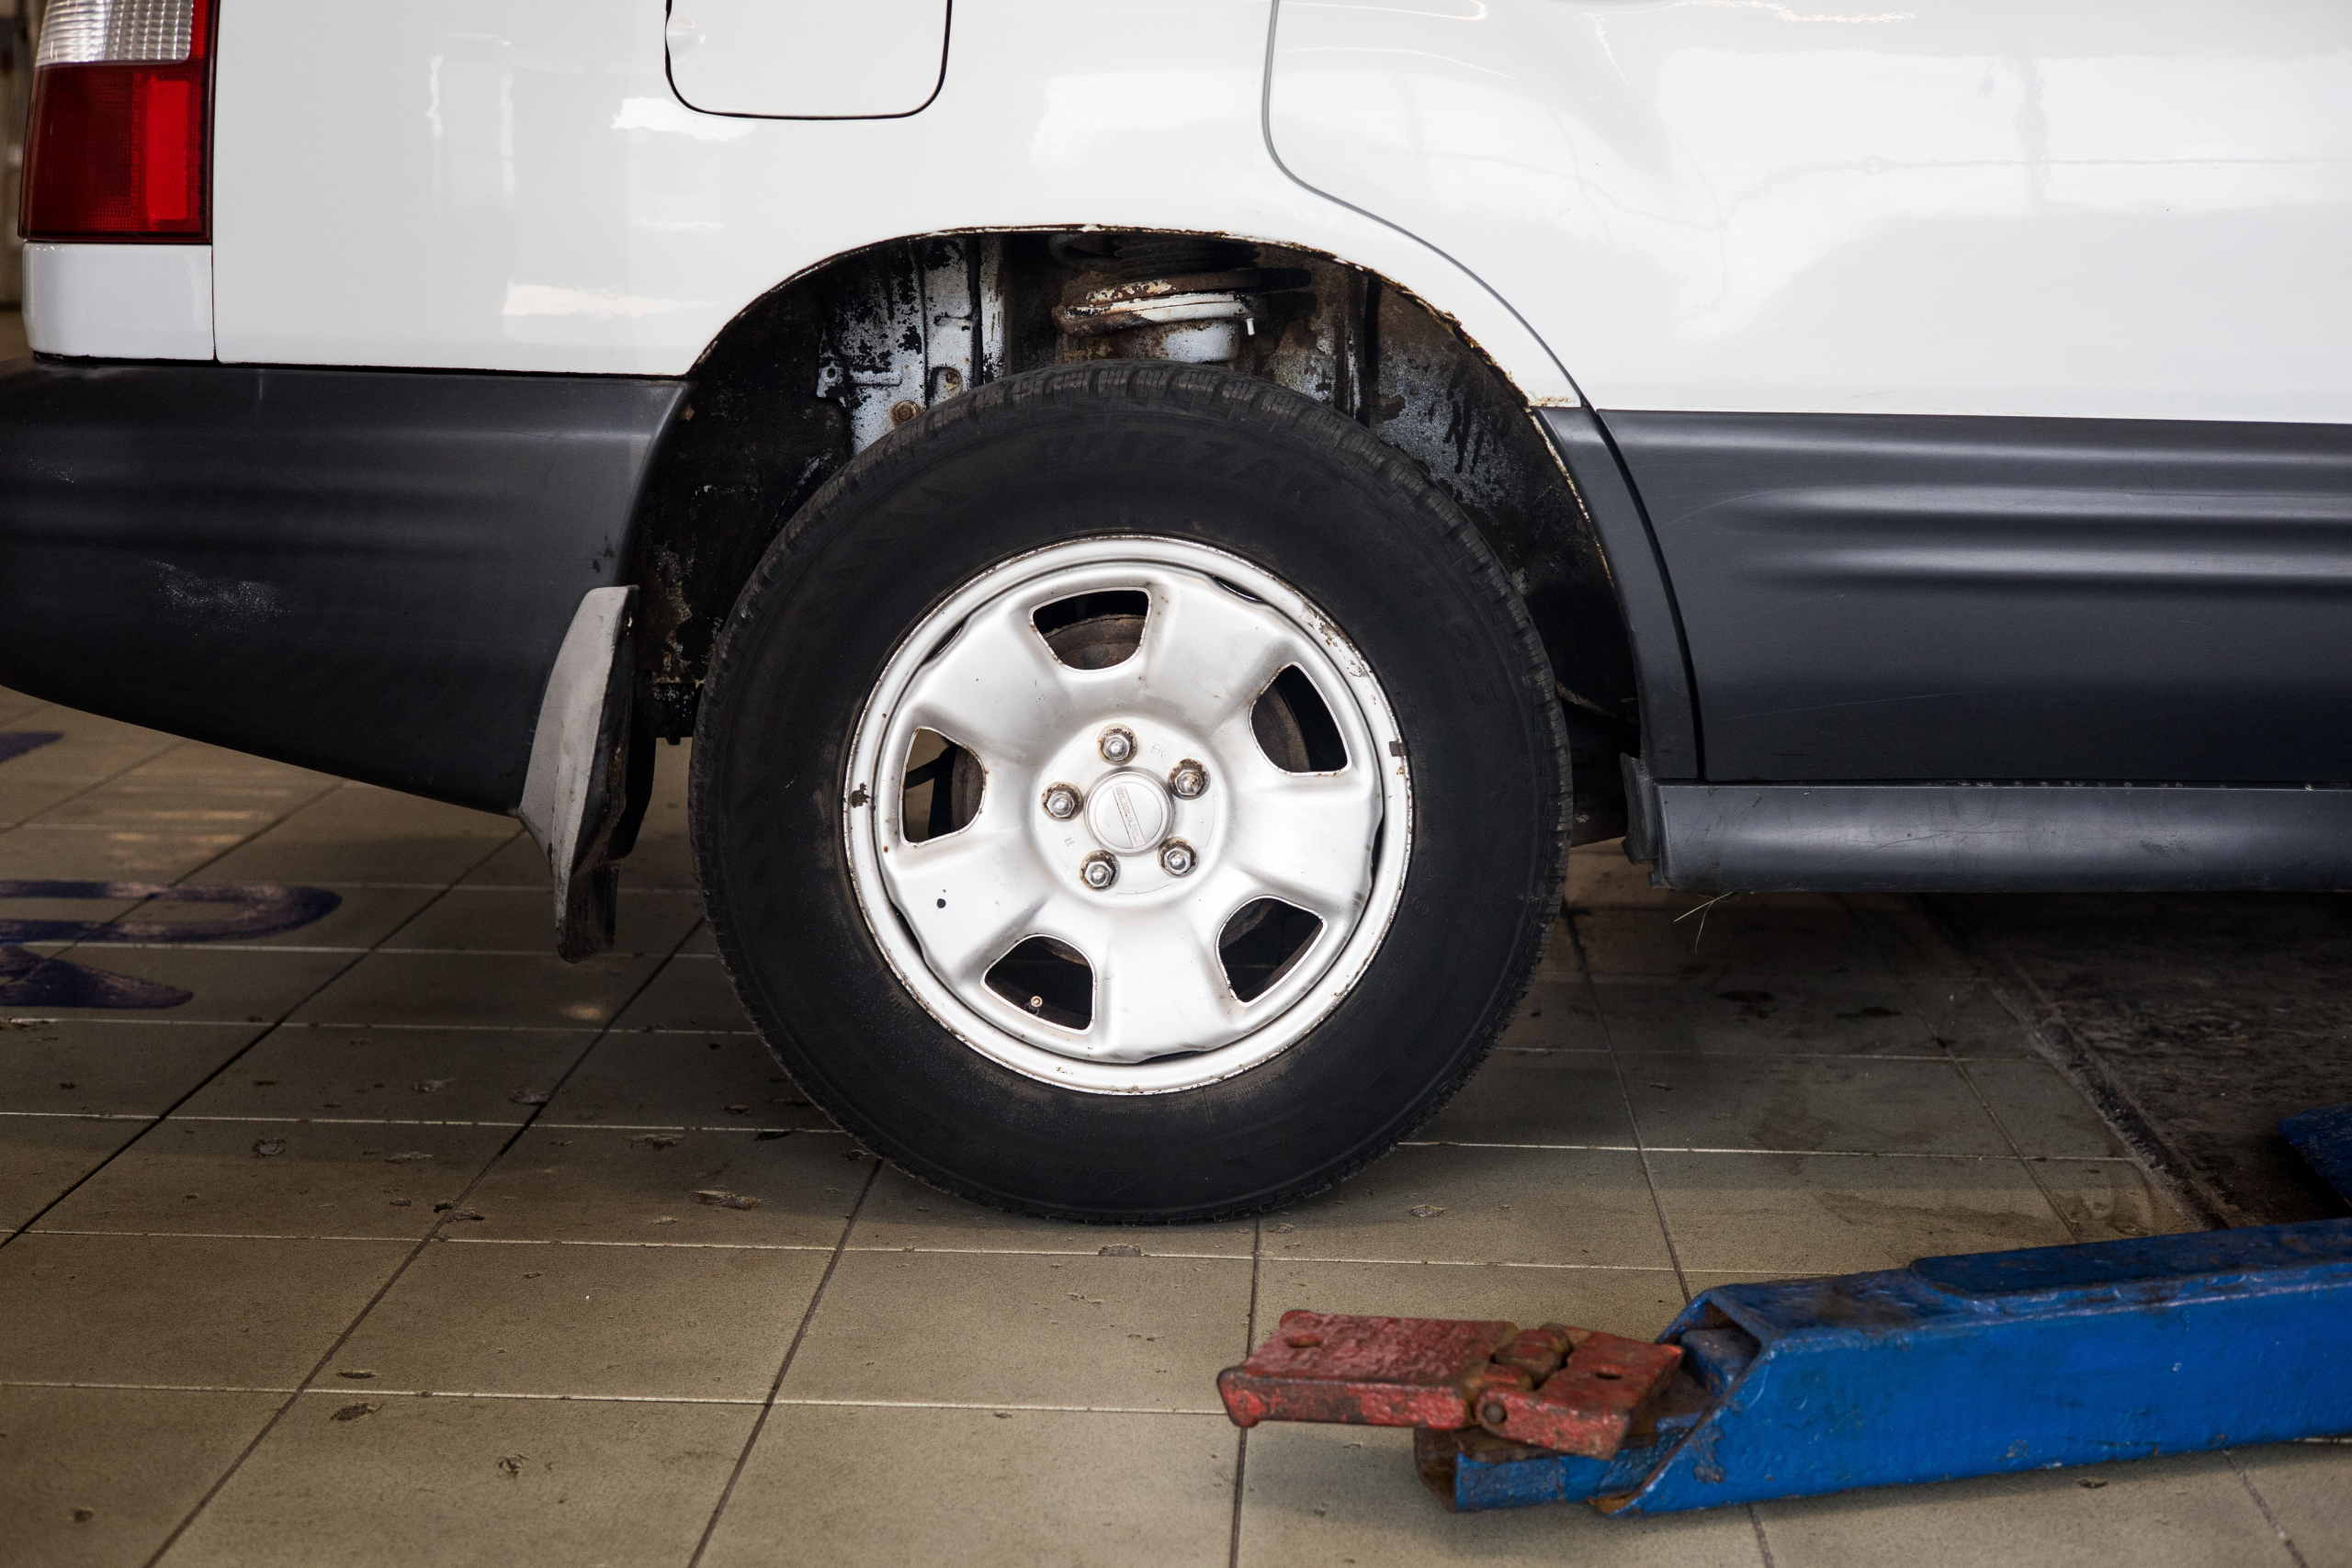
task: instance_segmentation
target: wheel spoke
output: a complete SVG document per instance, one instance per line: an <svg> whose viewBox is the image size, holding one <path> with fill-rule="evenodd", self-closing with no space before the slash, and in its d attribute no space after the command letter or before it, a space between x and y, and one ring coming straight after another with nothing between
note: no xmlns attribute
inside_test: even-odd
<svg viewBox="0 0 2352 1568"><path fill-rule="evenodd" d="M910 682L901 712L919 725L934 729L975 751L985 763L1030 764L1077 719L1068 670L1054 658L1025 614L1010 602L999 602L975 614L938 656L921 669Z"/></svg>
<svg viewBox="0 0 2352 1568"><path fill-rule="evenodd" d="M1124 910L1103 925L1088 957L1095 966L1097 1008L1092 1032L1099 1043L1093 1054L1100 1059L1130 1062L1223 1045L1244 1032L1240 1003L1232 996L1216 949L1212 906L1197 897L1147 909Z"/></svg>
<svg viewBox="0 0 2352 1568"><path fill-rule="evenodd" d="M1235 713L1245 713L1281 671L1307 654L1303 637L1280 615L1198 579L1170 574L1146 626L1140 653L1142 691L1149 701L1211 729Z"/></svg>
<svg viewBox="0 0 2352 1568"><path fill-rule="evenodd" d="M1381 798L1374 769L1356 765L1334 774L1290 774L1261 761L1241 780L1246 804L1235 813L1225 854L1234 871L1262 893L1313 913L1329 924L1351 922L1370 890L1373 846L1381 823Z"/></svg>
<svg viewBox="0 0 2352 1568"><path fill-rule="evenodd" d="M1039 911L1057 892L1018 827L989 827L978 820L965 830L921 843L902 843L883 858L885 874L896 905L915 931L927 960L950 984L976 987L992 964L1030 931Z"/></svg>

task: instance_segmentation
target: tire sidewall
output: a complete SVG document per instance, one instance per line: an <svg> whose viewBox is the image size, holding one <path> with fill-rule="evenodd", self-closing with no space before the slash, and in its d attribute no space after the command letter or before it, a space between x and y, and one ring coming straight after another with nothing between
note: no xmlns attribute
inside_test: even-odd
<svg viewBox="0 0 2352 1568"><path fill-rule="evenodd" d="M928 1181L1001 1205L1089 1219L1205 1217L1256 1209L1339 1179L1406 1134L1467 1075L1513 1004L1556 900L1566 794L1564 746L1543 655L1498 568L1456 508L1359 429L1303 398L1214 371L1120 364L1015 377L948 405L863 455L812 501L747 586L715 654L693 760L695 843L723 957L753 1019L795 1077L854 1134ZM884 667L912 627L966 582L1004 561L1066 540L1125 536L1188 539L1252 560L1319 606L1364 657L1392 704L1412 771L1413 844L1403 893L1382 948L1347 997L1299 1042L1250 1071L1199 1088L1151 1095L1090 1094L1035 1080L992 1062L952 1035L900 982L870 931L852 883L843 827L845 774L854 733Z"/></svg>

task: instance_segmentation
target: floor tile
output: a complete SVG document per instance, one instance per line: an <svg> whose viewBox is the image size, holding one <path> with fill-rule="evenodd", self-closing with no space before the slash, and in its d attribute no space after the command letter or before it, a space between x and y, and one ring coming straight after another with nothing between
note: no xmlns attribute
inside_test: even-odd
<svg viewBox="0 0 2352 1568"><path fill-rule="evenodd" d="M2014 1159L1657 1153L1648 1156L1679 1258L1687 1269L1737 1272L1753 1279L1841 1273L1905 1266L1917 1257L2060 1245L2073 1240L2020 1162Z"/></svg>
<svg viewBox="0 0 2352 1568"><path fill-rule="evenodd" d="M1271 1336L1283 1313L1295 1310L1379 1315L1510 1320L1527 1327L1557 1321L1643 1339L1654 1338L1686 1304L1677 1277L1669 1269L1530 1268L1487 1264L1315 1263L1269 1258L1261 1270L1258 1294L1258 1339Z"/></svg>
<svg viewBox="0 0 2352 1568"><path fill-rule="evenodd" d="M1098 1568L1104 1564L1218 1565L1228 1562L1236 1434L1222 1416L802 1407L778 1407L762 1432L703 1562L710 1568L776 1563L792 1555L791 1543L821 1540L827 1568L897 1568L933 1562L964 1568Z"/></svg>
<svg viewBox="0 0 2352 1568"><path fill-rule="evenodd" d="M513 1567L518 1563L677 1565L687 1562L757 1417L753 1407L731 1404L398 1397L370 1402L338 1389L300 1398L164 1560L168 1568L317 1568ZM381 1407L347 1420L337 1415L369 1403Z"/></svg>
<svg viewBox="0 0 2352 1568"><path fill-rule="evenodd" d="M397 929L435 896L434 890L363 886L292 885L326 897L311 901L308 920L254 937L215 935L226 926L232 931L254 901L267 901L289 885L228 883L202 874L179 886L211 892L215 897L6 898L4 910L6 919L61 920L85 924L120 922L138 928L91 939L92 946L117 946L109 938L127 937L130 946L187 945L193 951L245 951L282 949L366 948ZM229 902L216 897L229 889Z"/></svg>
<svg viewBox="0 0 2352 1568"><path fill-rule="evenodd" d="M179 742L172 737L45 704L10 717L6 727L13 731L62 731L63 739L12 758L6 765L12 778L98 782L167 752Z"/></svg>
<svg viewBox="0 0 2352 1568"><path fill-rule="evenodd" d="M286 932L261 939L260 945L297 947L369 948L396 933L438 895L435 888L359 884L336 885L315 880L296 885L318 888L335 895L336 906L316 920ZM203 881L216 880L208 873Z"/></svg>
<svg viewBox="0 0 2352 1568"><path fill-rule="evenodd" d="M1606 1052L1528 1052L1498 1047L1440 1113L1412 1135L1417 1142L1632 1146L1634 1141L1615 1063Z"/></svg>
<svg viewBox="0 0 2352 1568"><path fill-rule="evenodd" d="M468 887L534 890L546 896L553 883L543 852L525 834L508 841L465 874L460 885ZM626 861L621 865L625 886L628 881L628 866Z"/></svg>
<svg viewBox="0 0 2352 1568"><path fill-rule="evenodd" d="M833 1247L875 1165L839 1135L803 1133L765 1140L750 1132L632 1133L623 1130L534 1128L492 1168L468 1201L486 1218L468 1232L481 1238L630 1243L651 1242ZM750 1208L696 1196L716 1192L754 1201Z"/></svg>
<svg viewBox="0 0 2352 1568"><path fill-rule="evenodd" d="M334 1025L375 1024L459 1026L476 1028L548 1027L571 1029L605 1023L643 987L658 964L656 959L605 956L570 964L555 955L406 953L380 950L367 955L293 1015L300 1021Z"/></svg>
<svg viewBox="0 0 2352 1568"><path fill-rule="evenodd" d="M1588 983L1580 975L1572 977L1546 976L1533 980L1516 1014L1498 1038L1497 1049L1544 1050L1606 1050L1610 1044Z"/></svg>
<svg viewBox="0 0 2352 1568"><path fill-rule="evenodd" d="M198 1086L264 1032L256 1025L102 1022L74 1020L55 1020L0 1028L0 1111L84 1114L158 1115Z"/></svg>
<svg viewBox="0 0 2352 1568"><path fill-rule="evenodd" d="M30 820L93 786L85 780L36 780L17 777L0 765L0 830ZM0 845L0 868L14 875L13 862L6 847Z"/></svg>
<svg viewBox="0 0 2352 1568"><path fill-rule="evenodd" d="M101 976L126 976L163 989L155 995L163 1001L178 992L189 993L187 999L164 1006L74 1007L59 1005L54 973L32 972L0 984L0 1013L24 1007L63 1019L150 1018L179 1022L268 1022L283 1017L352 965L358 955L348 952L249 948L222 943L153 946L84 943L68 950L40 946L30 951Z"/></svg>
<svg viewBox="0 0 2352 1568"><path fill-rule="evenodd" d="M880 1250L1019 1251L1099 1255L1105 1247L1134 1247L1144 1256L1207 1256L1249 1258L1255 1230L1251 1223L1122 1227L1068 1224L1008 1213L930 1189L895 1168L885 1168L861 1207L849 1243L852 1248Z"/></svg>
<svg viewBox="0 0 2352 1568"><path fill-rule="evenodd" d="M1277 1221L1295 1228L1266 1241L1266 1256L1371 1260L1668 1266L1669 1258L1639 1156L1634 1153L1413 1146L1401 1148L1337 1189L1285 1210Z"/></svg>
<svg viewBox="0 0 2352 1568"><path fill-rule="evenodd" d="M1735 896L1681 916L1668 908L1602 908L1577 917L1576 931L1591 973L1597 977L1630 975L1705 976L1770 971L1785 976L1890 978L1895 972L1853 915L1827 895Z"/></svg>
<svg viewBox="0 0 2352 1568"><path fill-rule="evenodd" d="M2303 1558L2306 1568L2352 1568L2352 1439L2323 1444L2284 1444L2234 1450L2233 1456Z"/></svg>
<svg viewBox="0 0 2352 1568"><path fill-rule="evenodd" d="M1604 1519L1587 1506L1561 1506L1451 1515L1420 1482L1413 1464L1411 1434L1397 1429L1264 1424L1250 1433L1238 1562L1250 1568L1445 1562L1499 1568L1570 1563L1593 1568L1764 1568L1753 1529L1744 1509L1629 1520Z"/></svg>
<svg viewBox="0 0 2352 1568"><path fill-rule="evenodd" d="M1853 914L1864 931L1907 976L1939 976L1951 982L1978 977L1982 965L1977 958L1956 942L1951 927L1935 916L1926 902L1916 896L1878 892L1840 894L1839 901Z"/></svg>
<svg viewBox="0 0 2352 1568"><path fill-rule="evenodd" d="M553 919L551 900L542 889L458 887L442 896L384 943L390 950L420 949L538 953L553 951ZM700 896L688 893L650 893L625 887L619 902L615 953L668 955L701 919Z"/></svg>
<svg viewBox="0 0 2352 1568"><path fill-rule="evenodd" d="M1878 1491L1758 1506L1776 1568L1842 1568L1857 1562L1902 1562L1926 1568L2009 1568L2023 1562L2065 1564L2067 1568L2210 1568L2215 1564L2273 1564L2288 1568L2289 1560L2251 1497L2220 1455L2199 1456Z"/></svg>
<svg viewBox="0 0 2352 1568"><path fill-rule="evenodd" d="M0 868L10 879L64 879L132 881L173 881L204 869L209 879L228 880L216 873L224 855L244 837L238 832L207 833L107 827L47 827L30 823L13 829L0 844Z"/></svg>
<svg viewBox="0 0 2352 1568"><path fill-rule="evenodd" d="M1151 1410L1216 1410L1214 1376L1246 1354L1251 1269L1244 1259L851 1252L842 1254L782 1388L790 1399L938 1403Z"/></svg>
<svg viewBox="0 0 2352 1568"><path fill-rule="evenodd" d="M270 1032L228 1072L209 1084L182 1108L183 1115L405 1122L472 1122L514 1123L526 1121L596 1036L593 1032L336 1028L289 1025Z"/></svg>
<svg viewBox="0 0 2352 1568"><path fill-rule="evenodd" d="M2177 1233L2202 1228L2181 1214L2152 1187L2137 1167L2127 1161L2087 1161L2036 1159L2029 1168L2073 1234L2086 1242Z"/></svg>
<svg viewBox="0 0 2352 1568"><path fill-rule="evenodd" d="M616 1022L616 1028L690 1031L750 1032L753 1027L718 958L681 955L672 958Z"/></svg>
<svg viewBox="0 0 2352 1568"><path fill-rule="evenodd" d="M0 1253L0 1362L13 1381L290 1389L310 1370L413 1248L409 1242L308 1241L235 1238L80 1236L33 1234L19 1236Z"/></svg>
<svg viewBox="0 0 2352 1568"><path fill-rule="evenodd" d="M517 1393L667 1398L764 1399L830 1257L826 1252L697 1247L603 1247L455 1241L430 1247L372 1309L337 1357L333 1374L357 1391Z"/></svg>
<svg viewBox="0 0 2352 1568"><path fill-rule="evenodd" d="M125 773L125 778L180 778L198 783L217 779L261 780L291 786L315 783L325 787L341 784L337 777L295 765L197 741L183 741Z"/></svg>
<svg viewBox="0 0 2352 1568"><path fill-rule="evenodd" d="M19 1229L150 1125L140 1120L104 1120L58 1116L14 1116L0 1120L0 1236Z"/></svg>
<svg viewBox="0 0 2352 1568"><path fill-rule="evenodd" d="M714 1036L616 1030L603 1036L548 1106L545 1119L553 1123L602 1123L637 1127L827 1128L831 1121L810 1103L754 1035L725 1034Z"/></svg>
<svg viewBox="0 0 2352 1568"><path fill-rule="evenodd" d="M293 780L156 774L134 770L79 794L37 818L44 826L138 826L170 831L255 834L334 786L334 780L314 777Z"/></svg>
<svg viewBox="0 0 2352 1568"><path fill-rule="evenodd" d="M1941 980L1913 978L1910 988L1920 1000L1922 1014L1928 1021L1933 1047L1953 1055L1972 1059L1982 1058L2041 1060L2029 1031L1982 981Z"/></svg>
<svg viewBox="0 0 2352 1568"><path fill-rule="evenodd" d="M2039 1060L1981 1060L1968 1063L1963 1071L2019 1150L2024 1155L2092 1159L2126 1157L2128 1151L2078 1089L2052 1067Z"/></svg>
<svg viewBox="0 0 2352 1568"><path fill-rule="evenodd" d="M1652 865L1627 862L1618 843L1579 846L1571 852L1565 900L1567 905L1596 908L1616 906L1653 907L1663 904L1691 905L1703 901L1703 897L1651 886Z"/></svg>
<svg viewBox="0 0 2352 1568"><path fill-rule="evenodd" d="M1803 1059L1629 1055L1622 1059L1644 1142L1651 1147L1997 1155L2009 1152L2009 1145L1953 1063L1878 1058Z"/></svg>
<svg viewBox="0 0 2352 1568"><path fill-rule="evenodd" d="M1914 992L1893 979L1851 978L1823 980L1777 974L1725 974L1684 979L1603 978L1593 987L1610 1043L1621 1053L1657 1053L1739 1056L1812 1055L1943 1055Z"/></svg>
<svg viewBox="0 0 2352 1568"><path fill-rule="evenodd" d="M174 1120L155 1126L43 1218L43 1231L141 1234L412 1238L424 1235L440 1218L435 1205L453 1203L512 1134L496 1127Z"/></svg>
<svg viewBox="0 0 2352 1568"><path fill-rule="evenodd" d="M513 819L361 784L345 783L223 858L209 874L220 880L277 881L328 881L445 884L462 876L521 832Z"/></svg>
<svg viewBox="0 0 2352 1568"><path fill-rule="evenodd" d="M89 1568L145 1562L265 1426L285 1397L275 1393L0 1386L0 1512L10 1562L50 1568Z"/></svg>

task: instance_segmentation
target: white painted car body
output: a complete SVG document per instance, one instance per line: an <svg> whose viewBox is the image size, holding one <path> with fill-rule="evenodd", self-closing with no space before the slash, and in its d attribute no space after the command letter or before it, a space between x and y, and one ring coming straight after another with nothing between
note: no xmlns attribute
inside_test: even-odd
<svg viewBox="0 0 2352 1568"><path fill-rule="evenodd" d="M1223 232L1322 252L1380 274L1453 317L1532 403L1657 410L1959 413L2339 423L2352 421L2352 314L2341 276L2352 245L2352 8L2336 3L2094 0L967 0L954 7L937 94L912 114L903 100L939 42L918 18L884 43L819 30L839 69L780 60L763 88L752 44L704 42L688 61L728 48L727 103L817 116L865 103L895 118L767 118L700 112L679 95L662 0L422 0L400 6L325 8L301 0L225 0L218 45L211 247L29 246L30 334L45 354L259 363L680 375L751 300L833 256L900 236L970 229L1116 227ZM729 0L695 25L749 14Z"/></svg>

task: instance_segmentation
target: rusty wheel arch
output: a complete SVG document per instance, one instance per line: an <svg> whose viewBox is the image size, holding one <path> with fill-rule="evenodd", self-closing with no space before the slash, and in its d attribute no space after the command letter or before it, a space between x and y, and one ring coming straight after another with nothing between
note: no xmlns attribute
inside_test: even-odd
<svg viewBox="0 0 2352 1568"><path fill-rule="evenodd" d="M1632 650L1600 544L1558 455L1525 398L1451 320L1385 277L1323 254L1211 234L1092 230L937 234L898 239L833 258L762 295L719 332L691 372L695 390L656 457L634 529L634 579L641 587L639 711L654 734L675 740L689 733L717 630L767 547L816 491L856 452L929 408L1005 374L1096 358L1181 356L1200 351L1201 330L1118 312L1173 299L1243 332L1227 368L1291 388L1355 419L1415 463L1464 509L1504 563L1543 635L1576 745L1576 842L1617 836L1625 814L1615 756L1640 750Z"/></svg>

